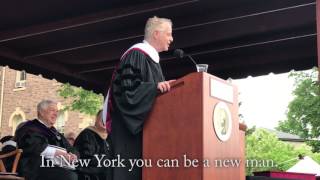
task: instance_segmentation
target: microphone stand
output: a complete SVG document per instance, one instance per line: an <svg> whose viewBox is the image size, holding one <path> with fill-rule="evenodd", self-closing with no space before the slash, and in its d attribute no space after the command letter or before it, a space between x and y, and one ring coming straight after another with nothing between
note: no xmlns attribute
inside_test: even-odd
<svg viewBox="0 0 320 180"><path fill-rule="evenodd" d="M187 55L187 57L195 64L193 65L197 65L197 64L194 60L190 55Z"/></svg>

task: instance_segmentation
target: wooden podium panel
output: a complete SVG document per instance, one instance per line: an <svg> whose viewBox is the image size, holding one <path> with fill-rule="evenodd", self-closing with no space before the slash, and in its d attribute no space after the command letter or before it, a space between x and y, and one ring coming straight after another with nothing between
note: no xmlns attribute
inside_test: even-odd
<svg viewBox="0 0 320 180"><path fill-rule="evenodd" d="M239 133L238 110L238 102L236 101L238 92L235 86L227 85L233 87L233 103L225 102L231 111L232 121L232 134L229 140L225 142L223 142L217 139L212 121L213 117L213 110L216 104L222 100L210 96L210 82L211 84L210 78L220 82L225 83L226 82L211 75L205 74L203 80L203 90L204 94L203 98L205 101L203 105L204 114L203 123L203 141L203 157L207 158L221 164L213 164L214 167L204 169L204 178L202 178L206 180L213 179L239 179L240 171L232 169L227 162L229 160L235 160L240 159L239 142ZM213 92L216 89L211 89Z"/></svg>
<svg viewBox="0 0 320 180"><path fill-rule="evenodd" d="M244 134L240 134L238 118L238 113L237 88L227 82L206 73L191 73L175 82L171 91L161 95L157 98L152 111L144 126L143 139L143 158L148 160L151 159L152 167L143 167L143 180L161 180L165 179L172 180L235 180L244 179L244 170L243 161L240 166L232 167L231 161L244 160ZM220 102L225 102L231 113L232 125L230 138L223 142L217 137L213 122L213 117L215 106ZM229 98L216 97L212 94L217 94L214 88L222 92L217 93L223 94L223 87L227 87L227 90L231 90L229 94ZM221 85L221 87L214 87L214 84ZM189 167L191 161L195 164Z"/></svg>

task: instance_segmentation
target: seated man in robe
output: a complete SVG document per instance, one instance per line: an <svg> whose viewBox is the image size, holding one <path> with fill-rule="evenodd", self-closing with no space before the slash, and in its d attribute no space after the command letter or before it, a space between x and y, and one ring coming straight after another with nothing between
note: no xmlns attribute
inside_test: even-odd
<svg viewBox="0 0 320 180"><path fill-rule="evenodd" d="M85 179L86 178L92 180L112 180L112 167L106 167L105 168L103 164L102 167L98 167L99 165L97 158L95 156L99 156L99 160L105 155L104 159L108 158L110 161L112 158L112 154L111 147L110 138L108 138L108 134L105 127L102 122L102 109L97 114L94 126L90 126L85 129L80 133L76 139L74 146L76 147L80 154L80 159L90 159L90 163L88 167L79 167L80 174L79 175L79 180Z"/></svg>
<svg viewBox="0 0 320 180"><path fill-rule="evenodd" d="M68 180L78 180L77 175L73 168L71 163L77 159L78 152L71 146L62 134L57 131L54 127L58 114L57 103L50 100L42 100L37 106L37 112L38 118L33 120L28 121L19 128L16 132L16 140L18 147L22 149L23 153L19 165L19 173L23 175L28 180L55 180L59 179Z"/></svg>

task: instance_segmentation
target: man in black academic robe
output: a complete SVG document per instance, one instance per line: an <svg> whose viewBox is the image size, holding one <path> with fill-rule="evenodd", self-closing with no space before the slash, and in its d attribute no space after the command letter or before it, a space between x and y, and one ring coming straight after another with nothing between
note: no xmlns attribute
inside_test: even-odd
<svg viewBox="0 0 320 180"><path fill-rule="evenodd" d="M139 43L133 46L126 51L121 58L120 62L113 75L111 87L108 92L104 107L107 124L109 119L108 112L110 112L111 118L111 138L114 152L114 156L120 155L120 159L124 159L125 168L122 164L114 168L114 180L142 180L142 169L135 166L132 168L128 159L142 159L142 133L143 125L151 109L158 92L166 92L170 90L170 83L175 80L165 81L159 62L159 52L167 51L170 44L173 40L172 35L172 22L168 19L153 17L148 20L145 31L145 39L143 43Z"/></svg>
<svg viewBox="0 0 320 180"><path fill-rule="evenodd" d="M56 130L53 126L56 120L57 116L57 109L56 104L52 101L48 100L44 100L38 104L38 119L31 120L27 122L18 129L15 134L15 139L19 148L23 150L22 156L19 162L18 172L28 180L55 180L59 179L64 180L77 180L77 174L72 170L65 168L57 166L51 167L51 163L47 163L46 159L47 160L56 157L64 157L71 160L77 159L75 154L79 154L68 142L63 135Z"/></svg>
<svg viewBox="0 0 320 180"><path fill-rule="evenodd" d="M109 160L109 163L113 159L111 145L110 138L108 138L108 134L105 127L102 123L101 119L102 113L100 110L97 114L95 124L94 126L90 126L84 129L78 136L75 141L74 146L80 154L80 158L90 160L88 166L78 168L79 176L79 180L112 180L112 169L111 164L103 163L104 161Z"/></svg>

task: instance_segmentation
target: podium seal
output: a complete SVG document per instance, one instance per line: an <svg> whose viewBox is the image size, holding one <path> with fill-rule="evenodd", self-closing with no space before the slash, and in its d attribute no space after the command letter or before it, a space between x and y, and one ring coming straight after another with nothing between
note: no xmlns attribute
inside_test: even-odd
<svg viewBox="0 0 320 180"><path fill-rule="evenodd" d="M232 130L232 119L230 110L226 103L222 102L218 102L214 108L213 113L213 120L212 118L213 123L213 127L218 138L220 140L224 142L228 140L230 138Z"/></svg>

